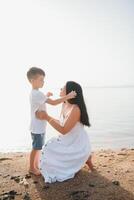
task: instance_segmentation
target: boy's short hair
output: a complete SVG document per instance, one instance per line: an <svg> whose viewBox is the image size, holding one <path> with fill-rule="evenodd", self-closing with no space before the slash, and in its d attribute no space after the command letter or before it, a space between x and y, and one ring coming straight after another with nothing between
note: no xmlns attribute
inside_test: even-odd
<svg viewBox="0 0 134 200"><path fill-rule="evenodd" d="M41 75L45 76L45 73L41 68L33 67L29 69L27 73L27 77L29 81L32 79L36 78L37 75Z"/></svg>

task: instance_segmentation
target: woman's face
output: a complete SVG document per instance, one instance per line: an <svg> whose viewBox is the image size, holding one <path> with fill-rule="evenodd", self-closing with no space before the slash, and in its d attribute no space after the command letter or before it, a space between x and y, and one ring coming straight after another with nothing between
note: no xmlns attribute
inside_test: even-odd
<svg viewBox="0 0 134 200"><path fill-rule="evenodd" d="M62 97L66 95L66 87L65 85L62 89L61 87L60 93L60 97Z"/></svg>

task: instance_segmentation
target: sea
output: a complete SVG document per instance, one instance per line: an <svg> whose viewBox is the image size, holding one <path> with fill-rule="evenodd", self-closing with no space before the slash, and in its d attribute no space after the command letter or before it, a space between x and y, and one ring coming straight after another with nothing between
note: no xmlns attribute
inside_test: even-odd
<svg viewBox="0 0 134 200"><path fill-rule="evenodd" d="M85 128L89 135L92 148L92 151L103 149L111 149L130 148L134 148L134 87L130 86L118 87L114 87L84 87L83 90L85 101L87 108L91 125L91 128L85 127ZM7 115L3 115L3 120L1 133L0 146L0 152L23 152L30 151L31 147L31 138L29 130L30 116L29 99L25 92L20 92L22 93L18 93L18 98L17 102L20 100L19 105L13 98L10 102L9 111ZM61 105L57 106L52 106L48 105L47 110L50 115L58 119L60 115ZM56 132L48 123L46 133L46 142L53 137L60 133ZM53 89L53 92L57 93L57 96L53 96L57 98L59 93L58 89Z"/></svg>

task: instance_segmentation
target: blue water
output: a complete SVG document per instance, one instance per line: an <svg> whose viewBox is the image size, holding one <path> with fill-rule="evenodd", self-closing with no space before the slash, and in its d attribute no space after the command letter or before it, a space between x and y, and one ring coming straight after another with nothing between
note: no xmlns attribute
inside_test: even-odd
<svg viewBox="0 0 134 200"><path fill-rule="evenodd" d="M134 87L125 87L119 88L121 87L114 88L84 88L84 94L90 120L92 126L85 129L89 132L93 151L99 149L106 149L113 148L111 149L124 148L129 148L134 147ZM7 126L7 134L6 131L4 136L3 134L3 140L0 140L0 151L26 151L31 149L31 141L30 134L28 130L29 126L29 103L27 99L24 101L24 107L19 106L19 115L17 110L15 110L16 114L11 122L10 130L9 132ZM60 110L61 106L53 107L48 105L48 112L53 116L57 118L60 114ZM47 130L46 141L57 133L53 128L48 125ZM22 117L21 120L18 120L18 126L16 126L16 122L18 117L18 115ZM58 93L58 90L54 90L54 92Z"/></svg>
<svg viewBox="0 0 134 200"><path fill-rule="evenodd" d="M89 115L91 119L91 122L92 126L89 130L91 136L91 140L93 148L94 149L99 148L111 148L134 147L134 88L130 87L131 88L103 88L89 89L85 90L86 98L89 111Z"/></svg>

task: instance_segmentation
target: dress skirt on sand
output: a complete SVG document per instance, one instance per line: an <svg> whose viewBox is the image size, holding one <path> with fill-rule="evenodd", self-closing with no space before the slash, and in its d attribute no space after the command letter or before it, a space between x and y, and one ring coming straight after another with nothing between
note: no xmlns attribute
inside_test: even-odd
<svg viewBox="0 0 134 200"><path fill-rule="evenodd" d="M85 130L83 125L79 122L77 122L75 126L71 129L72 130L64 135L59 135L56 137L51 138L44 146L42 150L40 166L41 173L43 176L45 180L45 182L50 183L58 181L61 182L74 177L77 172L81 169L87 160L91 153L90 139L88 134Z"/></svg>

